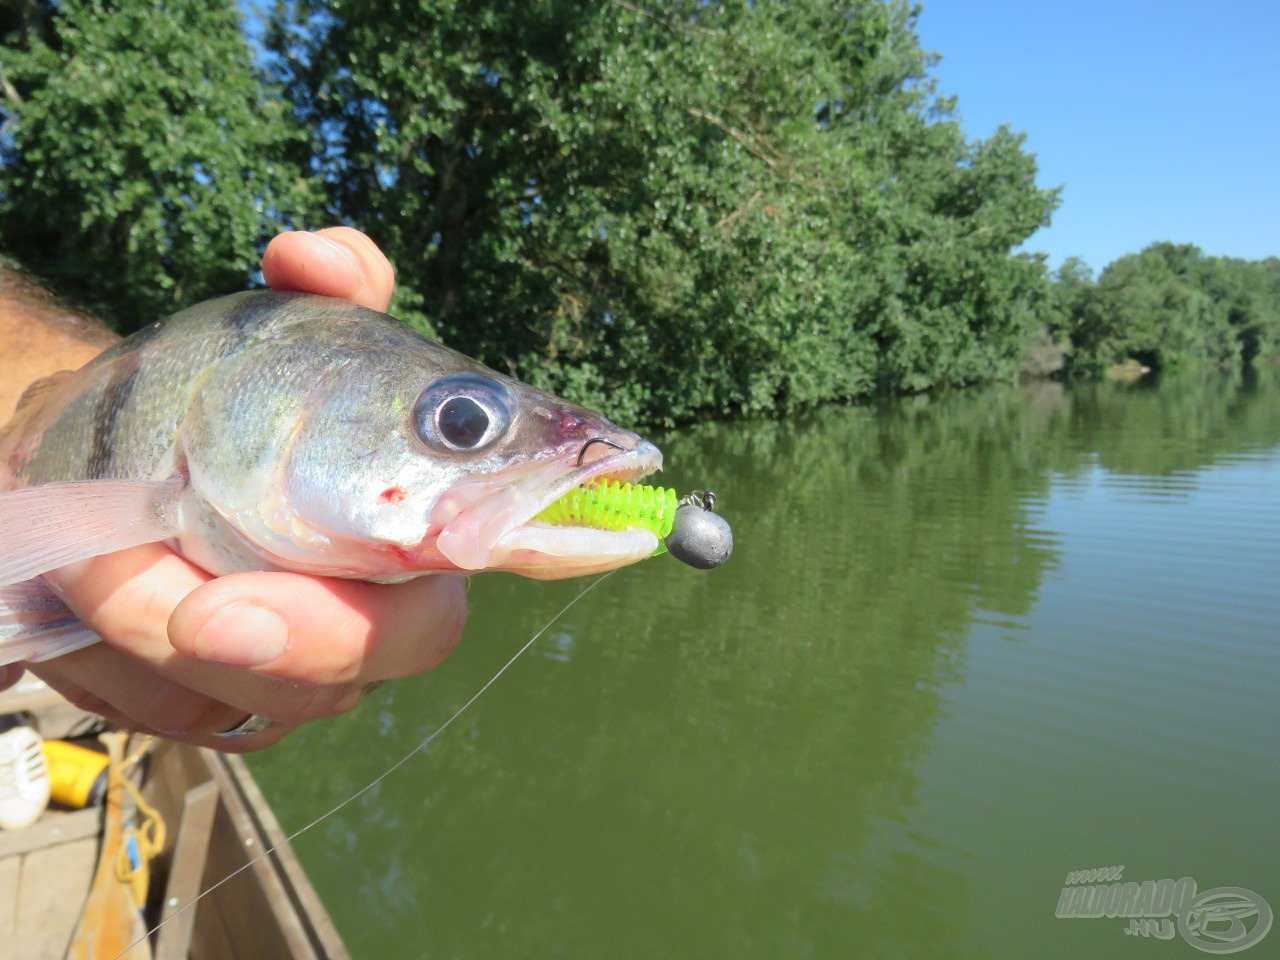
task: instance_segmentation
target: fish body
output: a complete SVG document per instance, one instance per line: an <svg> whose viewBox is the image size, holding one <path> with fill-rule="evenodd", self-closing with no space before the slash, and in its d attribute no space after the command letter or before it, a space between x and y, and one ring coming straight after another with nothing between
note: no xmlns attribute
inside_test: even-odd
<svg viewBox="0 0 1280 960"><path fill-rule="evenodd" d="M550 526L533 517L577 485L602 478L631 482L662 467L658 448L600 416L489 369L386 316L344 301L311 295L263 291L238 294L199 305L137 332L78 370L35 385L0 438L0 517L0 660L43 658L95 639L71 628L65 609L32 622L41 592L38 575L79 559L162 539L210 574L276 569L393 582L433 572L509 571L540 578L560 578L612 569L653 554L659 541L652 531Z"/></svg>

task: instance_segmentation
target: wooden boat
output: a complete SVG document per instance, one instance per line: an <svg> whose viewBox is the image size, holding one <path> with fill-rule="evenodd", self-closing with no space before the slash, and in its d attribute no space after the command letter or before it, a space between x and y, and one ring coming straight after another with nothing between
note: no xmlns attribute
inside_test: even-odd
<svg viewBox="0 0 1280 960"><path fill-rule="evenodd" d="M119 843L121 804L111 802L122 790L109 794L107 805L80 810L51 809L30 828L0 832L0 955L28 960L113 960L139 936L144 939L124 956L131 960L349 960L349 955L328 914L287 842L275 817L241 758L162 739L148 745L140 794L168 826L165 842L150 862L145 909L138 910L115 875L115 853L107 848ZM23 713L47 740L84 728L87 717L40 683L26 683L0 694L0 715ZM187 906L202 892L251 861L251 866L192 906ZM149 938L145 931L166 920ZM263 851L276 847L269 855L254 861Z"/></svg>

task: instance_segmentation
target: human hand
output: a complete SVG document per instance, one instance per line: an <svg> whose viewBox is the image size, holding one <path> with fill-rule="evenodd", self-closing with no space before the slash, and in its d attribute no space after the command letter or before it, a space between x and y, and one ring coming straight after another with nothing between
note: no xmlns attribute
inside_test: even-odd
<svg viewBox="0 0 1280 960"><path fill-rule="evenodd" d="M437 666L457 643L466 619L465 584L452 576L428 576L395 586L277 572L253 572L214 578L158 543L77 563L45 576L75 613L106 641L29 667L77 706L102 715L113 723L224 751L243 752L265 748L305 722L353 709L373 682L416 674ZM394 286L393 268L371 240L353 229L341 227L310 233L285 233L272 240L263 258L263 273L270 287L340 296L379 310L387 309ZM239 726L251 713L274 721L262 732L227 738L216 735Z"/></svg>

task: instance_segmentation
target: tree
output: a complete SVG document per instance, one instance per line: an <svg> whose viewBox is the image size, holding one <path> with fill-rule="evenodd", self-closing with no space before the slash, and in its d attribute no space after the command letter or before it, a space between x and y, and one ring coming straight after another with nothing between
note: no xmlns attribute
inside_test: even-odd
<svg viewBox="0 0 1280 960"><path fill-rule="evenodd" d="M245 40L234 0L119 0L110 4L88 0L24 3L19 15L3 21L5 135L0 140L0 243L22 263L128 332L184 305L246 286L264 240L307 204L306 184L286 159L287 144L298 135L281 100L264 87Z"/></svg>
<svg viewBox="0 0 1280 960"><path fill-rule="evenodd" d="M631 418L673 422L701 415L782 410L886 387L913 390L1015 374L1041 264L1009 252L1046 220L1057 199L1034 185L1035 166L1018 137L1003 130L986 142L968 143L931 85L914 29L915 11L902 2L675 3L563 0L526 4L429 0L410 5L300 0L277 8L270 44L301 121L313 131L312 152L327 190L330 216L348 218L371 231L401 269L399 312L494 365Z"/></svg>
<svg viewBox="0 0 1280 960"><path fill-rule="evenodd" d="M1097 294L1101 312L1113 322L1116 334L1110 342L1110 363L1130 357L1158 370L1238 359L1238 345L1227 324L1225 311L1202 289L1196 270L1204 255L1193 245L1156 243L1137 254L1128 255L1110 264L1099 279Z"/></svg>
<svg viewBox="0 0 1280 960"><path fill-rule="evenodd" d="M1110 263L1095 284L1087 267L1075 258L1062 264L1038 308L1039 320L1071 341L1069 369L1073 374L1096 374L1108 366L1132 359L1165 371L1205 365L1250 362L1273 353L1280 338L1280 260L1254 262L1206 256L1194 245L1160 242Z"/></svg>
<svg viewBox="0 0 1280 960"><path fill-rule="evenodd" d="M1230 335L1238 343L1237 350L1247 363L1273 354L1280 339L1280 260L1273 258L1264 261L1252 262L1226 258L1206 258L1195 265L1196 280L1200 287L1224 312Z"/></svg>

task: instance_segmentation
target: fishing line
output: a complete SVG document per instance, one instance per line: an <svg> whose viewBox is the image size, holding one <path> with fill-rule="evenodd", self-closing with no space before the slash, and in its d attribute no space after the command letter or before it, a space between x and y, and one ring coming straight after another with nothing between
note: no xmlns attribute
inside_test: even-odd
<svg viewBox="0 0 1280 960"><path fill-rule="evenodd" d="M597 578L580 591L506 661L489 680L444 722L397 761L367 784L304 826L262 852L179 908L137 940L131 943L114 960L119 960L173 919L260 861L339 812L383 782L429 745L466 711L548 630L590 592L617 570L612 570Z"/></svg>

